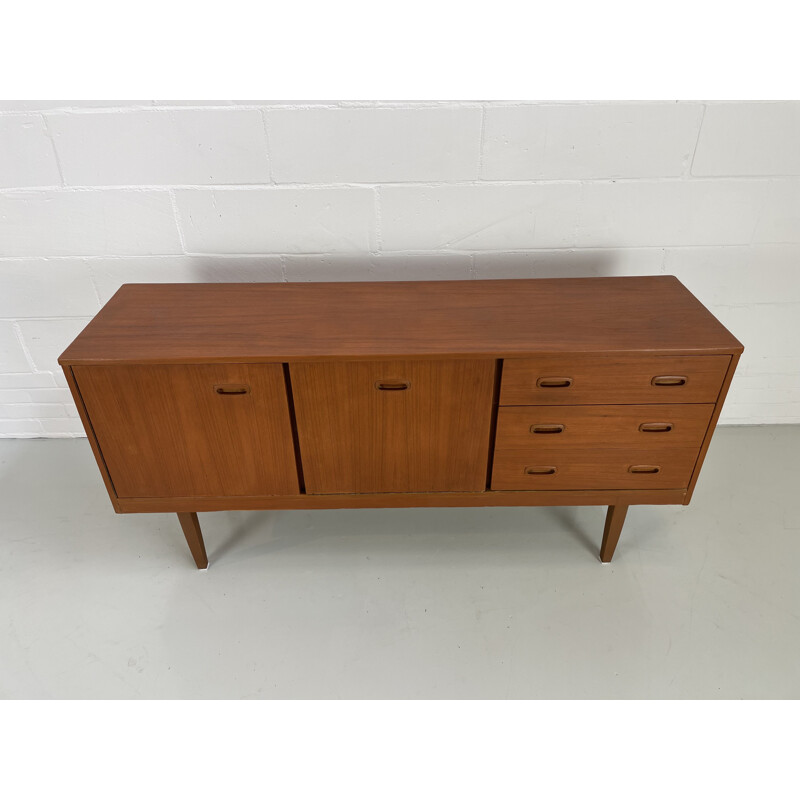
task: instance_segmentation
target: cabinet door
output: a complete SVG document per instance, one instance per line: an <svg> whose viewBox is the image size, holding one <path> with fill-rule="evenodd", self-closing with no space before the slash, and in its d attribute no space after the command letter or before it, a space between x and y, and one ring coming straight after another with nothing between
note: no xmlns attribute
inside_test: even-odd
<svg viewBox="0 0 800 800"><path fill-rule="evenodd" d="M73 368L76 380L118 497L184 497L298 494L299 489L283 367L279 364L222 364L218 365L86 366Z"/></svg>
<svg viewBox="0 0 800 800"><path fill-rule="evenodd" d="M494 360L329 362L290 364L290 370L306 490L312 494L341 493L481 491L486 488L490 424L495 368Z"/></svg>

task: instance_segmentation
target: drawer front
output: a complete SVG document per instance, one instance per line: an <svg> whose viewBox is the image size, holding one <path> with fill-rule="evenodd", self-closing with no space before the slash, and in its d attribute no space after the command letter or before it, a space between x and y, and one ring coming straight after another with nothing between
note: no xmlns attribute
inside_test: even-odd
<svg viewBox="0 0 800 800"><path fill-rule="evenodd" d="M492 473L492 490L580 490L603 489L613 490L630 489L677 489L687 487L698 455L697 448L652 448L644 450L605 450L577 447L542 447L532 456L510 452L495 454Z"/></svg>
<svg viewBox="0 0 800 800"><path fill-rule="evenodd" d="M299 486L283 369L280 364L221 364L217 365L86 366L72 368L116 493L120 497L200 497L298 494Z"/></svg>
<svg viewBox="0 0 800 800"><path fill-rule="evenodd" d="M714 404L696 404L674 405L643 405L512 406L499 408L495 452L500 455L517 454L532 458L543 448L554 451L560 448L581 447L620 448L630 450L646 450L650 448L669 449L690 447L699 450L714 408Z"/></svg>
<svg viewBox="0 0 800 800"><path fill-rule="evenodd" d="M633 356L544 356L527 359L506 359L503 364L500 405L632 404L653 403L715 403L730 361L730 356Z"/></svg>
<svg viewBox="0 0 800 800"><path fill-rule="evenodd" d="M492 401L496 364L494 360L402 360L384 361L304 363L289 364L304 477L308 494L390 492L480 491L486 488Z"/></svg>

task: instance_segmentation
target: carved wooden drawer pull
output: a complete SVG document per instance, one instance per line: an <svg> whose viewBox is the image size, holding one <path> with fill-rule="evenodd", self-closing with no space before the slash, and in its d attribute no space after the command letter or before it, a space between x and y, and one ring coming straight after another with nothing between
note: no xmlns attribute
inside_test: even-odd
<svg viewBox="0 0 800 800"><path fill-rule="evenodd" d="M378 390L387 391L401 391L410 388L410 381L406 380L384 380L375 382L375 386Z"/></svg>
<svg viewBox="0 0 800 800"><path fill-rule="evenodd" d="M536 383L537 387L544 388L566 388L572 385L573 379L569 377L540 377Z"/></svg>
<svg viewBox="0 0 800 800"><path fill-rule="evenodd" d="M557 471L556 467L552 466L530 466L525 468L525 474L530 475L551 475L556 473Z"/></svg>
<svg viewBox="0 0 800 800"><path fill-rule="evenodd" d="M245 384L223 384L219 385L215 385L214 388L217 394L226 395L241 395L248 394L250 390L249 386Z"/></svg>
<svg viewBox="0 0 800 800"><path fill-rule="evenodd" d="M530 432L534 434L555 434L562 433L565 429L565 425L561 424L540 424L530 426Z"/></svg>
<svg viewBox="0 0 800 800"><path fill-rule="evenodd" d="M651 423L642 423L639 427L639 431L644 432L669 432L674 428L673 424L668 422L653 422Z"/></svg>
<svg viewBox="0 0 800 800"><path fill-rule="evenodd" d="M654 386L681 386L687 384L689 378L685 376L669 375L663 375L661 376L656 376L652 378L651 383Z"/></svg>
<svg viewBox="0 0 800 800"><path fill-rule="evenodd" d="M660 472L661 467L654 465L633 465L628 468L628 473L639 474L655 474Z"/></svg>

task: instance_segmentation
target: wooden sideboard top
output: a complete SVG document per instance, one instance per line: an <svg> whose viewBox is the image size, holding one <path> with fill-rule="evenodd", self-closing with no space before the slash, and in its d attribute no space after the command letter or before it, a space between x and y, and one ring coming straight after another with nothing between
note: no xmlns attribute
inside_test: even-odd
<svg viewBox="0 0 800 800"><path fill-rule="evenodd" d="M124 284L60 357L61 364L136 363L207 363L217 361L275 361L350 358L478 356L511 357L539 353L643 352L669 354L740 353L744 347L674 276L631 277L455 281L229 284Z"/></svg>

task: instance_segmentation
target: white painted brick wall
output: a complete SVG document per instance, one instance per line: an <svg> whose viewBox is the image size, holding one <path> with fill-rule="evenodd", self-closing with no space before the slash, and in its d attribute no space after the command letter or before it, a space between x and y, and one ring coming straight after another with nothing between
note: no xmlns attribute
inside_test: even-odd
<svg viewBox="0 0 800 800"><path fill-rule="evenodd" d="M65 184L73 186L211 184L264 184L270 181L263 114L258 110L231 109L222 115L217 110L189 109L166 111L154 109L121 114L105 112L45 114L58 156Z"/></svg>
<svg viewBox="0 0 800 800"><path fill-rule="evenodd" d="M374 191L366 187L272 187L261 189L182 189L175 192L178 216L187 253L217 253L348 252L361 253L370 252L375 246Z"/></svg>
<svg viewBox="0 0 800 800"><path fill-rule="evenodd" d="M539 248L679 246L706 245L713 246L749 244L753 239L770 192L769 180L730 181L718 180L689 181L672 179L659 181L646 180L528 183L480 183L436 186L396 185L380 188L383 247L387 250L431 249L502 250L523 250ZM788 223L774 221L781 228L779 241L788 241Z"/></svg>
<svg viewBox="0 0 800 800"><path fill-rule="evenodd" d="M273 175L277 182L316 183L364 183L430 181L470 181L478 178L482 109L477 106L411 109L373 108L274 109L266 111Z"/></svg>
<svg viewBox="0 0 800 800"><path fill-rule="evenodd" d="M82 430L56 359L65 346L124 282L141 282L467 279L655 274L675 274L747 345L722 421L745 424L800 421L800 103L328 103L137 100L133 101L0 101L0 437L81 435Z"/></svg>
<svg viewBox="0 0 800 800"><path fill-rule="evenodd" d="M665 104L645 103L628 105L593 103L589 104L530 105L489 107L486 111L481 177L487 180L586 180L615 178L678 177L685 173L691 161L703 113L701 104Z"/></svg>
<svg viewBox="0 0 800 800"><path fill-rule="evenodd" d="M800 103L723 103L711 105L706 109L701 136L697 144L692 170L693 176L775 176L800 175Z"/></svg>
<svg viewBox="0 0 800 800"><path fill-rule="evenodd" d="M0 188L52 186L59 186L61 182L55 151L47 130L45 121L41 115L10 115L0 117Z"/></svg>
<svg viewBox="0 0 800 800"><path fill-rule="evenodd" d="M0 192L0 256L34 256L167 254L182 252L170 194L167 190L143 191L124 189L72 190L57 190Z"/></svg>

